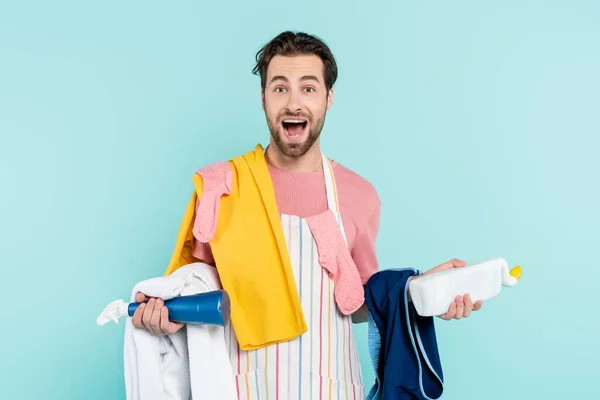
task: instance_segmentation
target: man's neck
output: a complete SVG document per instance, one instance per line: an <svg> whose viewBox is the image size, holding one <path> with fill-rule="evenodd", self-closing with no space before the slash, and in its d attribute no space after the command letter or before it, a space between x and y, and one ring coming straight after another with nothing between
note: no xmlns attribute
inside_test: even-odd
<svg viewBox="0 0 600 400"><path fill-rule="evenodd" d="M283 154L275 144L271 143L268 148L265 156L268 163L272 166L279 169L290 172L314 172L322 170L322 163L321 152L318 143L315 143L307 153L299 157L289 157Z"/></svg>

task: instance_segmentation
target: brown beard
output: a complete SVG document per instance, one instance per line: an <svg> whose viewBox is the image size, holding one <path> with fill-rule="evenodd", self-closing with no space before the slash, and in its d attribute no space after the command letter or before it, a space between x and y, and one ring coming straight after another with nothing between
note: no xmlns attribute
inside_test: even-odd
<svg viewBox="0 0 600 400"><path fill-rule="evenodd" d="M323 128L326 112L321 119L314 120L311 115L304 116L309 122L310 130L307 138L304 142L298 143L284 143L281 138L282 132L280 131L281 127L281 121L286 118L295 117L300 117L301 114L285 113L278 117L277 121L273 122L267 116L267 123L272 137L275 144L284 155L291 158L301 157L309 151L319 137Z"/></svg>

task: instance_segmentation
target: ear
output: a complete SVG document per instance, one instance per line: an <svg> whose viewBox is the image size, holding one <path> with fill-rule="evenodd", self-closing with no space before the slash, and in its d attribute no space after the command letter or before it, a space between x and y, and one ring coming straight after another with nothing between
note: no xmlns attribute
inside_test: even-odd
<svg viewBox="0 0 600 400"><path fill-rule="evenodd" d="M328 93L327 100L327 110L329 110L331 108L333 100L334 95L333 88L331 88Z"/></svg>
<svg viewBox="0 0 600 400"><path fill-rule="evenodd" d="M263 112L265 109L265 96L264 91L261 90L261 101Z"/></svg>

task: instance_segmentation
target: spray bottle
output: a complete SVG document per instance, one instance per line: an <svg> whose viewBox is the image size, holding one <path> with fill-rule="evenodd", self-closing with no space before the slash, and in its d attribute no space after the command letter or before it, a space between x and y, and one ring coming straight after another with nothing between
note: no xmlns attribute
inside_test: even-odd
<svg viewBox="0 0 600 400"><path fill-rule="evenodd" d="M228 323L230 316L230 301L227 293L223 290L215 290L196 294L176 297L163 301L168 310L169 320L174 322L196 324L203 324L224 326ZM118 319L122 317L132 317L136 310L141 305L138 302L126 303L121 299L114 301L107 305L103 311L97 318L97 325L103 325L108 322L113 321L118 324Z"/></svg>

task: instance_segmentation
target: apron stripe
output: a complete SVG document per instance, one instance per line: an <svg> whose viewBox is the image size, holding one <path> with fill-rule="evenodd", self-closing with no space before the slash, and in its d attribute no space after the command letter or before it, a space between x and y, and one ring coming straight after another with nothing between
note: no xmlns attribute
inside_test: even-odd
<svg viewBox="0 0 600 400"><path fill-rule="evenodd" d="M265 376L265 387L266 399L268 400L269 398L269 389L268 382L269 372L268 357L269 359L268 352L268 347L266 347L264 352L265 354L265 364L264 368Z"/></svg>
<svg viewBox="0 0 600 400"><path fill-rule="evenodd" d="M313 340L314 334L312 333L313 329L313 325L312 325L314 321L313 316L314 306L313 308L314 290L314 270L315 270L314 266L315 246L311 246L311 262L310 266L311 278L310 282L311 282L310 308L310 314L311 316L309 328L310 336L310 366L314 365L313 364ZM313 375L311 372L310 377L311 388L313 387ZM314 393L311 389L311 399Z"/></svg>
<svg viewBox="0 0 600 400"><path fill-rule="evenodd" d="M247 400L250 400L250 396L249 381L248 374L250 371L250 360L247 352L246 355L246 368L247 372L245 376L246 392L247 396Z"/></svg>
<svg viewBox="0 0 600 400"><path fill-rule="evenodd" d="M346 359L347 358L343 357L344 381L345 382L347 382L347 366ZM342 324L343 330L343 344L345 350L346 344L346 325L344 324ZM347 385L345 385L346 387L345 394L346 392L346 400L348 400L348 389Z"/></svg>
<svg viewBox="0 0 600 400"><path fill-rule="evenodd" d="M278 400L279 398L279 343L277 343L276 346L276 399Z"/></svg>
<svg viewBox="0 0 600 400"><path fill-rule="evenodd" d="M291 376L290 371L291 373L291 367L290 363L291 357L291 343L289 340L287 343L287 399L290 399L290 392L291 384L290 380ZM291 257L292 253L292 246L294 242L292 235L291 226L292 218L289 218L288 229L289 234L288 235L289 239L288 252Z"/></svg>
<svg viewBox="0 0 600 400"><path fill-rule="evenodd" d="M256 385L257 399L260 400L261 396L260 395L260 390L258 373L256 373L257 372L259 367L258 364L258 354L256 350L254 350L255 362L255 368L256 368L255 372L255 381Z"/></svg>
<svg viewBox="0 0 600 400"><path fill-rule="evenodd" d="M238 379L236 379L236 387L238 398L240 398L240 387L239 383L240 367L240 348L238 343L237 348L237 369ZM233 328L230 329L233 330Z"/></svg>
<svg viewBox="0 0 600 400"><path fill-rule="evenodd" d="M352 384L354 400L356 400L356 394L354 382L354 375L352 366L353 362L351 340L352 328L350 324L350 319L348 319L348 351L349 355L350 373L351 384Z"/></svg>
<svg viewBox="0 0 600 400"><path fill-rule="evenodd" d="M320 388L319 392L320 396L320 400L322 400L322 386L323 382L322 381L323 371L322 367L323 359L323 304L323 279L324 271L321 267L321 274L320 297L320 306L319 308L320 312L319 325L320 323L319 340L319 344L320 348L319 355L320 359L319 360L319 373L320 377L319 382Z"/></svg>
<svg viewBox="0 0 600 400"><path fill-rule="evenodd" d="M339 205L337 201L337 189L335 184L333 185L336 202L336 209L338 210L337 217L338 226L343 230L341 223L341 214L339 211ZM337 376L338 384L338 400L340 400L340 383L339 364L340 366L339 360L339 356L337 360L338 372ZM344 375L344 384L347 378L346 371L346 361L344 357L343 361ZM345 324L342 324L343 328L343 336L344 349L345 347L345 343L346 339L345 332ZM339 343L339 335L337 328L340 320L336 319L336 334ZM348 389L347 384L345 384L346 399L348 399ZM334 180L333 171L329 167L331 175L333 181ZM339 349L339 344L336 347L336 349Z"/></svg>
<svg viewBox="0 0 600 400"><path fill-rule="evenodd" d="M331 280L327 280L328 292L328 325L327 323L328 331L328 347L327 351L328 361L328 378L331 377L331 320L330 322L331 316ZM329 394L328 398L331 400L332 392L332 382L331 378L329 378Z"/></svg>
<svg viewBox="0 0 600 400"><path fill-rule="evenodd" d="M302 242L302 226L303 222L299 220L299 231L298 235L299 245L299 277L300 291L299 289L300 297L300 301L302 305L302 284L304 279L303 276L303 260L302 253L303 249ZM303 338L302 335L299 339L299 363L298 386L298 399L302 399L302 373L301 375L303 369L302 364L303 359L302 346L302 342Z"/></svg>
<svg viewBox="0 0 600 400"><path fill-rule="evenodd" d="M339 365L340 367L339 351L339 347L340 343L339 338L339 319L335 317L336 333L335 339L336 343L335 347L336 353L336 369L337 391L337 399L340 400L340 391L341 389L340 376ZM337 313L337 309L336 312L336 317L338 316Z"/></svg>
<svg viewBox="0 0 600 400"><path fill-rule="evenodd" d="M291 341L287 341L287 353L288 365L287 374L288 378L287 385L287 398L290 399L291 379L291 357L292 359L291 350Z"/></svg>

